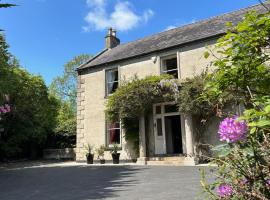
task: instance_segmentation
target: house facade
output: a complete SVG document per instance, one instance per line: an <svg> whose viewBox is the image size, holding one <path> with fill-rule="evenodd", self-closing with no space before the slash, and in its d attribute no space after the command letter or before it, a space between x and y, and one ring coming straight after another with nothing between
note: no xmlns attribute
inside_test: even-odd
<svg viewBox="0 0 270 200"><path fill-rule="evenodd" d="M110 28L105 39L105 49L77 69L78 73L77 108L77 138L76 161L85 161L85 145L90 144L96 146L105 145L107 149L105 153L105 160L111 160L110 150L113 144L119 145L120 161L129 161L136 156L131 144L125 141L125 132L121 127L121 122L107 122L105 115L105 105L108 98L116 90L123 80L131 80L135 75L139 78L143 78L150 75L160 75L165 73L173 75L177 79L183 80L200 74L207 69L211 71L211 62L215 59L214 56L205 59L203 55L208 48L213 48L217 41L226 31L226 22L232 22L235 24L240 21L247 12L251 10L262 12L264 8L260 5L251 7L208 19L167 31L132 42L125 44L120 44L120 40L116 37L116 31ZM159 104L154 104L152 112L148 116L141 117L139 126L140 146L138 162L145 164L150 164L167 156L179 157L181 163L191 165L196 163L194 159L198 151L197 149L198 139L195 133L197 128L201 128L193 123L192 116L179 113L177 106L170 102L164 102ZM218 120L214 120L208 127L200 140L209 145L214 145L218 143L217 130L218 124Z"/></svg>

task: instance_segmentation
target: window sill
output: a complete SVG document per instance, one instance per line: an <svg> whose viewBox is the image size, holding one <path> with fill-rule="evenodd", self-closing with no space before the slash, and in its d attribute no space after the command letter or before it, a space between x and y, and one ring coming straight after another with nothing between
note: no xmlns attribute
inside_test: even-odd
<svg viewBox="0 0 270 200"><path fill-rule="evenodd" d="M111 151L115 149L112 147L107 147L106 146L105 151ZM122 147L118 147L117 150L117 151L121 151L122 149Z"/></svg>

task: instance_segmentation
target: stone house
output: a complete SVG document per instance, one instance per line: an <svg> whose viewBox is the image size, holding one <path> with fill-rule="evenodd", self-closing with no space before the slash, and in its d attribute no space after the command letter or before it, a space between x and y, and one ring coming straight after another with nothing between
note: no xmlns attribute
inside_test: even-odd
<svg viewBox="0 0 270 200"><path fill-rule="evenodd" d="M185 79L202 73L206 68L210 67L211 60L213 61L214 57L205 59L203 55L207 47L211 48L216 42L226 31L226 22L232 22L235 24L243 18L246 12L253 10L263 12L264 8L260 5L256 5L251 7L214 17L160 33L132 42L124 44L120 44L120 40L116 37L116 31L110 28L105 39L105 49L77 69L78 74L77 109L77 139L76 160L81 161L85 160L85 154L84 145L89 143L97 147L104 144L108 149L105 153L105 160L111 160L110 148L113 143L118 143L121 155L121 162L131 160L134 156L131 146L124 139L124 131L121 127L120 122L110 123L106 121L104 110L107 97L111 95L117 88L123 79L128 80L136 75L140 78L150 75L159 75L165 73L171 74L178 79ZM166 102L153 105L153 112L149 116L145 116L140 119L140 153L138 161L144 164L153 164L161 162L174 163L191 165L195 163L194 159L196 150L195 128L192 122L192 116L186 115L181 115L175 105L170 102ZM213 122L205 132L203 140L208 144L214 145L218 143L217 130L218 122Z"/></svg>

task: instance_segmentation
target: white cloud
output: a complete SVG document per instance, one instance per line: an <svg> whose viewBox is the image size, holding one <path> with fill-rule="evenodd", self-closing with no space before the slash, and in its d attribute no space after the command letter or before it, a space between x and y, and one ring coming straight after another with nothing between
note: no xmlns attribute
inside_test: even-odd
<svg viewBox="0 0 270 200"><path fill-rule="evenodd" d="M176 28L177 28L177 26L171 25L169 26L164 29L165 31L170 30Z"/></svg>
<svg viewBox="0 0 270 200"><path fill-rule="evenodd" d="M164 31L170 30L175 28L190 24L197 22L197 20L195 19L193 19L189 21L182 21L178 23L177 23L174 25L170 25L165 28Z"/></svg>
<svg viewBox="0 0 270 200"><path fill-rule="evenodd" d="M107 27L112 27L120 31L125 31L130 30L136 27L141 23L147 23L152 16L153 18L154 12L150 9L146 10L140 15L134 12L132 5L129 1L120 1L115 4L112 12L110 13L106 10L107 0L87 0L87 4L90 8L90 10L86 16L85 21L87 22L87 26L82 27L83 31L87 32L93 30L103 30L109 28Z"/></svg>

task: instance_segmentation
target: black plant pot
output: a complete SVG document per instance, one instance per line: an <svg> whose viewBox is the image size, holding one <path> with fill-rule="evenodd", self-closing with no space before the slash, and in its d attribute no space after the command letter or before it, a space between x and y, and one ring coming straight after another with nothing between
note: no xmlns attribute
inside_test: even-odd
<svg viewBox="0 0 270 200"><path fill-rule="evenodd" d="M88 164L93 164L93 160L94 156L93 154L88 154L86 155L87 163Z"/></svg>
<svg viewBox="0 0 270 200"><path fill-rule="evenodd" d="M105 164L105 159L100 159L100 164Z"/></svg>
<svg viewBox="0 0 270 200"><path fill-rule="evenodd" d="M114 164L119 164L120 153L112 153L114 154L110 154L112 155L113 163Z"/></svg>

